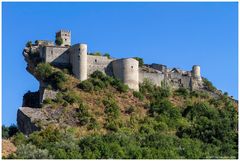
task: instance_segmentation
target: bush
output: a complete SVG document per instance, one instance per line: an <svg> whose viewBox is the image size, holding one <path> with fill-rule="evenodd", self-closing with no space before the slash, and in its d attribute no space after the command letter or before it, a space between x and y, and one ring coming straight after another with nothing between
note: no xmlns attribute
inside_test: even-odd
<svg viewBox="0 0 240 161"><path fill-rule="evenodd" d="M145 64L144 63L143 59L138 57L134 57L134 60L135 58L138 62L139 60L139 67L141 67Z"/></svg>
<svg viewBox="0 0 240 161"><path fill-rule="evenodd" d="M70 104L77 103L81 103L81 98L80 97L76 92L72 91L69 91L65 93L64 92L63 99L66 101Z"/></svg>
<svg viewBox="0 0 240 161"><path fill-rule="evenodd" d="M89 55L100 56L101 56L103 55L99 52L94 52L96 53L89 53Z"/></svg>
<svg viewBox="0 0 240 161"><path fill-rule="evenodd" d="M94 87L92 83L93 82L88 81L90 80L84 80L86 81L82 81L78 86L79 88L86 92L90 92L93 91Z"/></svg>
<svg viewBox="0 0 240 161"><path fill-rule="evenodd" d="M5 139L9 138L9 127L7 127L4 125L2 125L2 138Z"/></svg>
<svg viewBox="0 0 240 161"><path fill-rule="evenodd" d="M26 47L31 47L32 45L32 41L28 41L26 44Z"/></svg>
<svg viewBox="0 0 240 161"><path fill-rule="evenodd" d="M94 71L91 75L91 78L96 78L102 80L107 76L102 72L98 70Z"/></svg>
<svg viewBox="0 0 240 161"><path fill-rule="evenodd" d="M135 97L142 101L144 99L144 95L141 93L137 91L133 91L133 93L134 97Z"/></svg>
<svg viewBox="0 0 240 161"><path fill-rule="evenodd" d="M128 107L125 111L125 113L130 114L134 112L134 108L135 107L132 106Z"/></svg>
<svg viewBox="0 0 240 161"><path fill-rule="evenodd" d="M155 87L152 82L147 79L144 79L143 83L142 83L139 85L140 89L139 91L143 94L146 95L151 94L155 89Z"/></svg>
<svg viewBox="0 0 240 161"><path fill-rule="evenodd" d="M119 92L127 92L129 88L128 87L127 85L123 84L123 82L122 82L118 79L114 79L112 83L111 81L111 85L115 87Z"/></svg>
<svg viewBox="0 0 240 161"><path fill-rule="evenodd" d="M153 116L157 114L164 115L171 118L172 119L177 119L181 117L181 114L178 108L174 107L172 103L166 99L162 99L161 101L153 102L151 104L149 109L149 113Z"/></svg>
<svg viewBox="0 0 240 161"><path fill-rule="evenodd" d="M91 81L94 87L94 90L97 91L102 89L106 87L106 86L102 80L95 78L97 79L92 79Z"/></svg>
<svg viewBox="0 0 240 161"><path fill-rule="evenodd" d="M90 115L86 106L82 103L80 103L79 107L77 113L78 111L78 118L81 126L82 124L82 126L88 124L90 119Z"/></svg>
<svg viewBox="0 0 240 161"><path fill-rule="evenodd" d="M64 83L67 81L67 78L65 74L61 71L58 71L53 73L49 76L48 81L50 81L51 84L53 88L63 90Z"/></svg>
<svg viewBox="0 0 240 161"><path fill-rule="evenodd" d="M51 155L50 157L49 154L48 150L44 149L38 149L35 145L29 144L23 145L25 144L21 145L17 148L16 155L18 160L19 159L49 159L47 158L51 159Z"/></svg>
<svg viewBox="0 0 240 161"><path fill-rule="evenodd" d="M181 88L183 87L180 88L175 91L178 96L182 96L185 97L189 95L189 91L185 88Z"/></svg>
<svg viewBox="0 0 240 161"><path fill-rule="evenodd" d="M63 44L63 39L59 37L57 37L55 41L56 45L60 45L59 46Z"/></svg>
<svg viewBox="0 0 240 161"><path fill-rule="evenodd" d="M117 119L119 117L120 111L119 107L118 106L113 98L106 98L108 99L104 99L103 102L103 103L105 107L105 111L104 109L105 114L107 114L108 118L113 119Z"/></svg>
<svg viewBox="0 0 240 161"><path fill-rule="evenodd" d="M90 121L88 126L88 130L99 129L99 125L96 119L94 118L90 118Z"/></svg>
<svg viewBox="0 0 240 161"><path fill-rule="evenodd" d="M49 98L45 98L47 99L43 100L43 104L52 104L52 100Z"/></svg>
<svg viewBox="0 0 240 161"><path fill-rule="evenodd" d="M47 80L49 77L53 72L52 66L48 63L41 63L39 64L38 64L36 68L36 72L37 76L44 80Z"/></svg>
<svg viewBox="0 0 240 161"><path fill-rule="evenodd" d="M109 53L106 53L102 56L106 56L109 60L111 58Z"/></svg>
<svg viewBox="0 0 240 161"><path fill-rule="evenodd" d="M208 79L204 78L203 79L203 84L207 90L212 91L212 92L216 91L216 87L213 86L212 81L211 83Z"/></svg>
<svg viewBox="0 0 240 161"><path fill-rule="evenodd" d="M23 133L20 133L20 132L16 134L13 138L13 143L17 146L23 144L25 144L27 140Z"/></svg>

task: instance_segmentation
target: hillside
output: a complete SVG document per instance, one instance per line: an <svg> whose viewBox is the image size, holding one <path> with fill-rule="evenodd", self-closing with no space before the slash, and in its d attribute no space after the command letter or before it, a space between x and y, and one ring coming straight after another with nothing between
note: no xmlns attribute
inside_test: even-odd
<svg viewBox="0 0 240 161"><path fill-rule="evenodd" d="M43 63L38 60L38 55L25 55L25 59L28 63L27 70L36 77L42 85L47 86L46 90L53 91L57 91L56 97L47 98L38 106L33 107L36 101L35 92L28 92L24 97L24 104L29 106L23 106L18 112L18 124L20 131L7 138L18 148L5 158L34 159L48 158L61 159L93 159L107 159L111 158L116 159L163 159L167 158L171 159L176 158L180 159L187 158L237 158L238 154L237 108L238 106L237 102L225 94L220 93L207 79L204 79L204 88L201 90L192 90L184 88L174 89L167 85L157 86L146 80L139 85L139 92L130 89L119 80L106 75L99 71L95 71L86 81L80 81L74 77L69 69L62 69L55 67L48 63ZM23 133L28 135L26 138Z"/></svg>

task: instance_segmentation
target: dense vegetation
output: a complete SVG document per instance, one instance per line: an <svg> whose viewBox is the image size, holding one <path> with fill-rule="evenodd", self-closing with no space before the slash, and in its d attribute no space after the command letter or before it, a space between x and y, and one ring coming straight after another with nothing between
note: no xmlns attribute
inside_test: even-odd
<svg viewBox="0 0 240 161"><path fill-rule="evenodd" d="M59 37L57 37L55 41L56 45L60 45L59 46L63 44L63 39Z"/></svg>
<svg viewBox="0 0 240 161"><path fill-rule="evenodd" d="M55 124L50 124L40 131L33 133L26 137L14 128L9 128L3 127L3 138L10 138L18 150L7 157L9 158L30 159L106 159L112 158L117 159L162 159L167 158L172 159L176 158L181 159L188 158L237 158L238 154L238 134L237 129L238 117L234 102L225 95L218 98L214 98L205 92L197 91L192 91L182 88L174 90L166 86L158 87L146 80L141 84L139 92L135 92L131 90L119 80L108 76L98 71L94 72L88 80L76 83L76 87L67 88L69 76L62 71L53 69L50 64L39 64L36 69L36 74L50 84L51 87L60 91L55 100L46 100L45 104L68 107L75 106L74 110L78 121L77 127L69 126L65 128L61 128ZM91 97L97 97L96 104L102 107L102 112L98 111L94 113L90 103L84 100L84 95ZM137 104L129 103L127 106L128 97L133 97L135 102L143 103L144 107L137 107ZM78 127L85 128L86 135L79 135L78 131ZM123 99L126 103L123 105L119 104L119 99ZM104 121L99 121L100 116ZM208 84L210 89L212 85Z"/></svg>

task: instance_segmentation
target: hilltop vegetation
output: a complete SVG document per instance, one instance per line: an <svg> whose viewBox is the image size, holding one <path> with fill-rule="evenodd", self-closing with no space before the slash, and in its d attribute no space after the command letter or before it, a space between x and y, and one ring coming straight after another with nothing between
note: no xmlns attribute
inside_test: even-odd
<svg viewBox="0 0 240 161"><path fill-rule="evenodd" d="M43 130L32 133L26 138L21 132L4 129L4 138L9 139L17 147L17 151L7 156L7 158L20 159L105 159L113 158L116 159L163 159L167 158L172 159L176 158L181 159L188 158L237 158L238 154L238 138L237 125L238 121L237 108L237 104L224 94L218 98L214 98L205 91L192 91L182 88L175 90L166 86L158 87L146 80L141 84L139 92L131 90L119 80L108 76L98 71L94 72L88 80L81 82L70 75L66 69L61 70L44 63L41 63L36 66L35 75L45 81L50 89L59 90L55 99L46 99L41 108L43 112L49 115L57 111L59 115L52 115L46 120L39 120L36 124ZM214 89L212 85L207 82L209 88ZM13 131L10 136L9 131Z"/></svg>

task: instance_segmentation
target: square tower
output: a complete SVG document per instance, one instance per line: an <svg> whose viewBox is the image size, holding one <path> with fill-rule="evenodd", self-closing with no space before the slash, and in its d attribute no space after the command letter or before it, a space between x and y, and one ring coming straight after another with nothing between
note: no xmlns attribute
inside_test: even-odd
<svg viewBox="0 0 240 161"><path fill-rule="evenodd" d="M63 30L61 30L57 32L56 35L56 40L57 40L61 39L62 41L61 46L71 46L71 32L69 31Z"/></svg>

